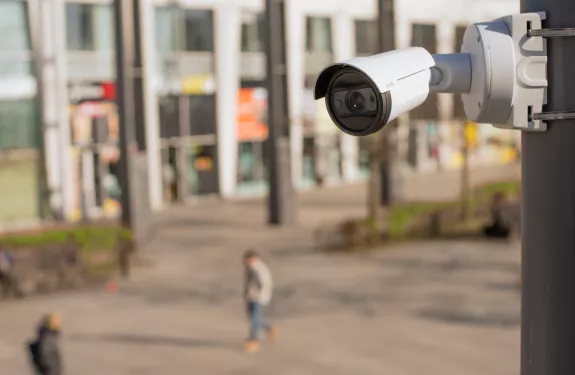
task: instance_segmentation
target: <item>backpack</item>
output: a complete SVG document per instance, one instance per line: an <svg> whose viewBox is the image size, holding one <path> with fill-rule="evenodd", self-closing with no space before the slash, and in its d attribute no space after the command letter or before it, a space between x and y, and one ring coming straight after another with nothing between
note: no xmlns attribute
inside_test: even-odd
<svg viewBox="0 0 575 375"><path fill-rule="evenodd" d="M42 374L44 372L44 368L42 365L40 354L40 344L38 340L36 340L28 342L28 347L29 357L32 364L34 368L37 372L38 374Z"/></svg>

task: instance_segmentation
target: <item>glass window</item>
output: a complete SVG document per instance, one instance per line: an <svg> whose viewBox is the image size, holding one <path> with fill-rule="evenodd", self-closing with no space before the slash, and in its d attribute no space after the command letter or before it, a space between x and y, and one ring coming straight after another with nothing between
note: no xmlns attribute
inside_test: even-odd
<svg viewBox="0 0 575 375"><path fill-rule="evenodd" d="M84 51L95 50L95 45L94 24L92 14L92 4L86 4L66 3L66 10L67 34L67 45L69 50Z"/></svg>
<svg viewBox="0 0 575 375"><path fill-rule="evenodd" d="M185 25L185 50L192 52L211 52L214 50L213 35L213 12L209 10L184 9Z"/></svg>
<svg viewBox="0 0 575 375"><path fill-rule="evenodd" d="M369 55L376 54L378 51L377 22L374 20L355 20L355 37L356 55Z"/></svg>
<svg viewBox="0 0 575 375"><path fill-rule="evenodd" d="M93 5L93 13L95 29L94 33L96 37L96 49L104 51L113 51L115 46L115 38L114 40L115 31L114 8L110 5Z"/></svg>
<svg viewBox="0 0 575 375"><path fill-rule="evenodd" d="M216 134L216 95L191 95L186 97L189 103L189 110L190 132L191 136L198 136Z"/></svg>
<svg viewBox="0 0 575 375"><path fill-rule="evenodd" d="M77 3L66 3L66 10L67 36L67 45L69 50L76 51L89 51L102 50L109 51L114 49L114 24L113 9L111 5L104 5Z"/></svg>
<svg viewBox="0 0 575 375"><path fill-rule="evenodd" d="M308 17L306 20L306 52L325 52L332 53L332 34L331 19L326 17Z"/></svg>
<svg viewBox="0 0 575 375"><path fill-rule="evenodd" d="M156 47L158 52L174 52L178 50L177 46L179 45L178 41L177 22L178 8L174 7L158 7L155 9Z"/></svg>
<svg viewBox="0 0 575 375"><path fill-rule="evenodd" d="M160 134L162 138L166 138L179 137L181 132L180 127L180 98L177 96L168 96L164 97L160 97L159 104L160 126Z"/></svg>
<svg viewBox="0 0 575 375"><path fill-rule="evenodd" d="M0 1L0 51L28 51L30 46L28 28L26 2L22 1Z"/></svg>
<svg viewBox="0 0 575 375"><path fill-rule="evenodd" d="M263 14L259 14L257 15L244 15L241 27L241 52L264 52L264 26L265 18Z"/></svg>
<svg viewBox="0 0 575 375"><path fill-rule="evenodd" d="M18 101L0 101L0 150L29 149L33 149L39 147L39 132L40 124L35 100L20 100Z"/></svg>

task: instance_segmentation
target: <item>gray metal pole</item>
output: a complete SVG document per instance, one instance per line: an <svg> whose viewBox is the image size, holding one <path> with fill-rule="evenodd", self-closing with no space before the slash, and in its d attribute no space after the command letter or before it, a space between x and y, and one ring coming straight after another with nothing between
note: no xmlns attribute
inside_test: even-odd
<svg viewBox="0 0 575 375"><path fill-rule="evenodd" d="M522 306L521 375L575 375L575 360L573 344L575 337L575 120L550 122L546 133L522 133L522 283L523 289ZM575 110L575 97L572 86L575 79L575 38L548 38L547 42L548 50L548 103L544 108L544 112ZM545 28L575 27L575 0L521 0L521 12L547 11L547 20L543 22Z"/></svg>
<svg viewBox="0 0 575 375"><path fill-rule="evenodd" d="M122 223L128 227L132 227L132 213L133 207L131 194L132 190L131 181L131 154L137 149L135 136L134 99L134 92L132 82L132 63L134 59L134 40L133 5L130 0L114 0L115 14L115 31L116 71L117 77L116 84L119 126L119 138L120 156L118 168L121 191Z"/></svg>
<svg viewBox="0 0 575 375"><path fill-rule="evenodd" d="M293 224L296 219L295 208L294 190L291 176L289 131L290 129L287 88L285 6L285 0L266 0L266 27L265 31L266 39L268 106L268 112L269 134L266 146L268 150L268 173L269 183L268 206L268 223L272 225L280 225Z"/></svg>
<svg viewBox="0 0 575 375"><path fill-rule="evenodd" d="M381 197L380 204L386 206L390 204L394 196L393 187L393 165L394 147L390 135L391 132L395 132L397 128L397 119L387 124L385 130L380 133L379 139L373 139L379 142L379 147L375 147L380 155L376 155L379 161L380 178L379 188L381 192ZM390 51L395 49L395 15L394 0L378 0L378 32L379 50L382 52ZM372 173L376 173L375 169Z"/></svg>
<svg viewBox="0 0 575 375"><path fill-rule="evenodd" d="M120 145L119 178L121 187L122 223L131 229L136 247L146 240L149 232L147 228L151 216L149 200L147 163L146 146L146 132L144 112L145 105L143 91L142 60L141 17L141 0L115 0L116 50L117 98L119 121Z"/></svg>

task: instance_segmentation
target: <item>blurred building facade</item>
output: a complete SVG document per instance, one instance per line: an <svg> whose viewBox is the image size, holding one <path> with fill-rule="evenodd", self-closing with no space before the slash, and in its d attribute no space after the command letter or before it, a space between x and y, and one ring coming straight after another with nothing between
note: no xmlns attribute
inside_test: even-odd
<svg viewBox="0 0 575 375"><path fill-rule="evenodd" d="M119 189L115 168L118 158L118 119L115 105L114 18L111 0L1 0L0 5L0 209L0 221L38 216L42 169L45 164L52 208L68 219L117 214ZM265 58L263 48L263 0L143 0L145 88L150 203L154 210L207 195L232 196L264 194L266 186L265 150L263 146L267 136L267 94L265 88ZM314 187L319 182L337 184L355 181L368 174L365 140L344 135L332 124L322 102L313 100L312 88L316 74L329 63L359 55L368 55L377 52L376 0L286 0L288 73L293 185L298 188ZM397 47L423 46L433 53L455 52L467 24L519 11L515 1L475 0L396 1ZM418 172L458 167L463 117L461 104L450 95L434 95L421 107L401 119L400 150L406 170ZM486 147L476 146L472 159L475 164L486 163L489 145L501 134L479 125ZM30 37L39 19L37 39Z"/></svg>

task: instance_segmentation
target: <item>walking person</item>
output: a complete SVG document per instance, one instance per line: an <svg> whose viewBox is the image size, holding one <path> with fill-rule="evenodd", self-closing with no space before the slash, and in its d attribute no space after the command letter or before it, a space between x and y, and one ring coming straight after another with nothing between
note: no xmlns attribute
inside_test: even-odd
<svg viewBox="0 0 575 375"><path fill-rule="evenodd" d="M266 306L270 303L273 289L273 282L271 272L269 268L257 253L253 250L249 250L244 253L243 258L245 273L244 296L250 325L248 341L246 341L245 348L246 353L254 353L259 351L261 347L259 337L260 331L265 331L268 335L269 341L275 341L276 333L276 329L267 322L264 317L264 311Z"/></svg>
<svg viewBox="0 0 575 375"><path fill-rule="evenodd" d="M37 375L62 375L63 373L59 338L61 330L61 318L55 314L49 314L44 317L38 326L36 339L29 344L29 348L31 361Z"/></svg>

